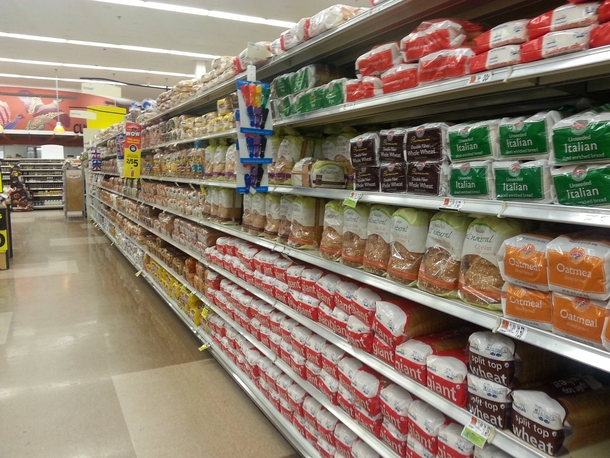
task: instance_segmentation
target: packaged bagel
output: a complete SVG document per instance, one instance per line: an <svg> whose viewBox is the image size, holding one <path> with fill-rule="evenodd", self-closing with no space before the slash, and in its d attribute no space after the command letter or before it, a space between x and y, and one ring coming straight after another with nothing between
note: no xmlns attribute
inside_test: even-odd
<svg viewBox="0 0 610 458"><path fill-rule="evenodd" d="M524 231L524 226L520 221L507 218L500 218L488 216L475 219L468 228L463 247L462 253L459 282L459 298L468 303L496 310L501 310L501 294L504 283L498 265L498 253L504 240L519 234Z"/></svg>
<svg viewBox="0 0 610 458"><path fill-rule="evenodd" d="M365 271L379 275L382 275L386 273L390 255L391 230L392 224L392 216L397 209L394 207L383 205L373 205L370 209L367 226L367 238L363 260L363 266Z"/></svg>
<svg viewBox="0 0 610 458"><path fill-rule="evenodd" d="M426 249L426 241L428 234L430 219L432 215L429 211L409 208L400 208L392 216L390 232L390 258L388 264L387 272L390 279L411 286L417 279L420 265Z"/></svg>
<svg viewBox="0 0 610 458"><path fill-rule="evenodd" d="M318 249L322 233L322 228L323 210L322 201L311 197L297 196L292 205L292 221L288 244L296 248L305 249Z"/></svg>
<svg viewBox="0 0 610 458"><path fill-rule="evenodd" d="M547 272L546 248L552 238L544 235L530 234L526 233L515 236L504 241L498 253L498 263L502 277L505 281L516 285L538 290L543 291L549 291Z"/></svg>
<svg viewBox="0 0 610 458"><path fill-rule="evenodd" d="M334 261L340 260L341 256L341 251L343 239L343 218L344 208L342 202L338 200L329 201L325 206L324 221L324 227L320 247L320 253L323 258Z"/></svg>
<svg viewBox="0 0 610 458"><path fill-rule="evenodd" d="M280 223L278 231L278 236L279 240L285 243L287 242L290 234L292 223L292 205L296 197L289 195L285 195L281 197L280 204ZM246 197L250 195L248 194L244 196L244 202Z"/></svg>
<svg viewBox="0 0 610 458"><path fill-rule="evenodd" d="M423 290L440 296L453 297L457 296L462 250L468 227L473 219L464 214L442 211L434 215L430 221L429 229L426 241L426 251L423 257L418 274L418 287Z"/></svg>
<svg viewBox="0 0 610 458"><path fill-rule="evenodd" d="M370 205L358 203L354 208L345 208L343 214L343 233L341 253L341 258L344 264L353 267L361 267L363 262L364 253L366 248L368 219L370 211Z"/></svg>

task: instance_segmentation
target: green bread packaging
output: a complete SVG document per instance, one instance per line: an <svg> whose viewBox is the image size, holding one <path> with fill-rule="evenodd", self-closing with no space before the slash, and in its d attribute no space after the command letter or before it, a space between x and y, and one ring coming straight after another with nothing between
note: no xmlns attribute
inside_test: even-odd
<svg viewBox="0 0 610 458"><path fill-rule="evenodd" d="M557 165L577 164L591 162L610 162L610 113L590 111L575 115L557 122L553 128L554 162Z"/></svg>
<svg viewBox="0 0 610 458"><path fill-rule="evenodd" d="M506 159L531 160L548 159L553 149L552 134L552 128L557 122L561 120L561 114L556 111L550 111L548 112L541 112L529 117L522 117L506 119L502 120L499 126L500 148L500 159Z"/></svg>
<svg viewBox="0 0 610 458"><path fill-rule="evenodd" d="M501 161L493 163L493 170L494 174L496 199L504 201L518 201L542 203L552 203L554 199L553 187L552 186L549 162L546 160L541 160L521 163L517 161Z"/></svg>
<svg viewBox="0 0 610 458"><path fill-rule="evenodd" d="M474 160L497 159L499 156L499 120L491 120L482 122L458 124L449 128L449 141L451 160L453 162L462 162Z"/></svg>
<svg viewBox="0 0 610 458"><path fill-rule="evenodd" d="M463 197L479 199L493 199L495 194L495 188L491 161L477 161L452 164L450 173L449 192L452 197Z"/></svg>
<svg viewBox="0 0 610 458"><path fill-rule="evenodd" d="M610 165L582 165L566 166L552 170L552 177L558 204L573 206L604 207L610 207Z"/></svg>

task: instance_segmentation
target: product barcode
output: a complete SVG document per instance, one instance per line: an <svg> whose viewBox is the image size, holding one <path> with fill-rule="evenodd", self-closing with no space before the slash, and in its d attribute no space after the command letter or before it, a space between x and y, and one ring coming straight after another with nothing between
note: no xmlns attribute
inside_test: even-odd
<svg viewBox="0 0 610 458"><path fill-rule="evenodd" d="M517 339L521 340L525 337L527 330L524 326L510 321L505 319L501 319L501 322L497 332L499 332Z"/></svg>

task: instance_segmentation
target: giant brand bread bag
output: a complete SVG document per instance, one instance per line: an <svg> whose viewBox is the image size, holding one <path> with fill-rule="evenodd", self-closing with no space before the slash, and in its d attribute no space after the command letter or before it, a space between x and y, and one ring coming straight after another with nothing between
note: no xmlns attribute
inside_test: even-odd
<svg viewBox="0 0 610 458"><path fill-rule="evenodd" d="M474 49L477 54L483 53L495 48L511 45L515 45L523 43L528 40L527 20L522 19L514 21L507 22L494 27L490 30L481 34L474 39Z"/></svg>
<svg viewBox="0 0 610 458"><path fill-rule="evenodd" d="M394 207L383 205L373 205L370 210L367 225L367 238L363 260L363 266L365 271L379 275L382 275L386 273L390 255L391 230L392 226L392 216L397 209Z"/></svg>
<svg viewBox="0 0 610 458"><path fill-rule="evenodd" d="M592 25L598 22L598 9L600 4L596 2L577 4L567 4L552 10L530 20L527 25L527 29L530 39L534 39L550 32Z"/></svg>
<svg viewBox="0 0 610 458"><path fill-rule="evenodd" d="M426 251L422 260L418 276L418 285L420 289L438 295L452 297L457 296L458 284L460 272L460 262L462 255L462 250L468 227L473 219L464 214L442 211L434 215L430 222L426 245Z"/></svg>
<svg viewBox="0 0 610 458"><path fill-rule="evenodd" d="M380 395L381 411L385 420L389 421L402 434L408 434L408 410L410 405L413 401L413 398L409 392L395 384L391 384L381 390Z"/></svg>
<svg viewBox="0 0 610 458"><path fill-rule="evenodd" d="M438 441L438 449L437 458L468 458L473 456L474 450L474 445L469 441L461 436L463 429L462 425L453 422L444 426L439 430Z"/></svg>
<svg viewBox="0 0 610 458"><path fill-rule="evenodd" d="M466 235L462 252L459 286L459 295L462 300L469 303L497 310L501 309L501 292L504 282L500 274L497 256L503 241L520 233L524 230L524 225L518 220L488 216L478 218L471 223Z"/></svg>
<svg viewBox="0 0 610 458"><path fill-rule="evenodd" d="M408 422L409 435L424 446L431 453L436 454L438 447L438 434L441 427L449 423L445 415L438 410L423 401L417 400L411 403L409 407Z"/></svg>

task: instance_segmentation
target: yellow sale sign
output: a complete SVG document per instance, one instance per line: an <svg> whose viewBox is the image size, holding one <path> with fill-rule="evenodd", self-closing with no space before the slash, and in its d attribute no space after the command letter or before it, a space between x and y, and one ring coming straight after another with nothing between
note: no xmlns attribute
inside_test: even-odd
<svg viewBox="0 0 610 458"><path fill-rule="evenodd" d="M141 126L135 123L127 122L125 128L124 166L123 178L140 178L141 158Z"/></svg>

